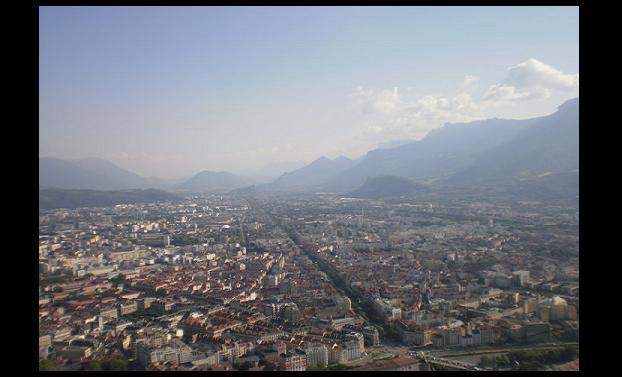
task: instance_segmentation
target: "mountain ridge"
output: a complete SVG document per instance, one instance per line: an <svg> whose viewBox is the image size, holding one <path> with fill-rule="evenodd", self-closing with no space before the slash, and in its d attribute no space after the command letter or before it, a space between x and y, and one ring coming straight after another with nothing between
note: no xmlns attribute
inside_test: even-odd
<svg viewBox="0 0 622 377"><path fill-rule="evenodd" d="M235 174L224 171L213 171L205 170L196 174L176 187L178 189L194 192L211 192L228 191L241 188L250 185L251 182L246 179Z"/></svg>
<svg viewBox="0 0 622 377"><path fill-rule="evenodd" d="M318 158L309 164L292 172L284 174L267 187L274 189L292 189L307 190L323 186L327 181L336 176L346 169L354 165L357 162L342 155L332 160L324 156Z"/></svg>
<svg viewBox="0 0 622 377"><path fill-rule="evenodd" d="M472 189L485 186L499 186L510 191L527 192L529 187L542 192L559 192L569 196L575 191L555 187L564 182L578 181L579 119L579 97L563 102L554 113L539 117L519 120L494 118L466 123L447 123L442 127L433 130L420 140L403 143L391 148L379 147L354 160L342 155L332 159L322 156L303 166L281 175L269 183L264 183L230 172L204 170L181 182L175 183L155 177L144 177L121 168L107 160L92 158L73 160L39 158L39 184L41 188L114 190L162 188L194 192L227 191L242 189L252 185L254 191L328 191L351 192L364 186L370 178L390 176L405 178L412 181L431 182L430 187L460 187ZM570 174L575 169L577 175ZM548 178L541 174L551 174Z"/></svg>

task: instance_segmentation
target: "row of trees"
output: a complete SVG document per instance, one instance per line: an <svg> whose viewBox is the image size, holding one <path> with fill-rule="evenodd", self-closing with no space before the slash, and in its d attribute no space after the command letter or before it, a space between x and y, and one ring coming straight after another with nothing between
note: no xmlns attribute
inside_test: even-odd
<svg viewBox="0 0 622 377"><path fill-rule="evenodd" d="M341 371L347 370L351 369L347 366L343 364L334 364L326 367L322 366L309 367L305 370L308 371Z"/></svg>
<svg viewBox="0 0 622 377"><path fill-rule="evenodd" d="M90 362L86 365L85 369L89 371L128 371L128 360L122 357L113 357L108 359L102 360L95 360Z"/></svg>
<svg viewBox="0 0 622 377"><path fill-rule="evenodd" d="M84 366L84 369L88 371L128 371L128 360L120 356L116 356L114 357L102 360L95 360L91 361ZM39 366L39 371L57 371L64 370L62 366L53 360L49 359L40 361Z"/></svg>
<svg viewBox="0 0 622 377"><path fill-rule="evenodd" d="M183 246L196 245L204 243L203 240L198 238L185 235L174 235L171 240L171 244L178 246Z"/></svg>
<svg viewBox="0 0 622 377"><path fill-rule="evenodd" d="M556 349L536 350L517 350L509 352L507 355L495 356L483 356L480 360L480 365L484 367L510 367L521 370L537 370L544 369L547 365L569 362L575 360L579 354L578 346L574 345L567 345Z"/></svg>
<svg viewBox="0 0 622 377"><path fill-rule="evenodd" d="M44 360L40 361L39 366L39 370L42 371L57 371L61 370L61 369L57 363L52 360L47 359L49 360Z"/></svg>

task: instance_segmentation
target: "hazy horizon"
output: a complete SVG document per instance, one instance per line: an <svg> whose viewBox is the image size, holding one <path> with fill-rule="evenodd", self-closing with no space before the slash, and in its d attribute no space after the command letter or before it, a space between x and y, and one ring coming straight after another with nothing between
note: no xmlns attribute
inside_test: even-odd
<svg viewBox="0 0 622 377"><path fill-rule="evenodd" d="M187 177L202 170L243 172L274 163L312 161L323 155L331 159L341 155L354 159L379 146L397 140L416 140L443 124L494 118L524 119L553 113L562 102L579 95L578 7L412 7L406 8L326 7L208 7L198 8L40 7L40 133L39 156L66 159L103 158L140 175L167 178Z"/></svg>
<svg viewBox="0 0 622 377"><path fill-rule="evenodd" d="M227 172L250 178L260 183L259 181L273 181L279 175L286 172L290 172L322 158L330 158L322 155L310 161L272 161L260 166L229 170L215 169L203 169L192 172L188 174L165 177L154 175L149 176L143 175L145 177L150 177L161 178L173 181L185 180L197 174L206 171L217 172ZM424 139L429 132L420 138L411 140L403 139L397 139L382 143L371 150L387 148L395 148L407 143ZM113 162L97 156L85 156L85 157L66 159L68 161L76 161L94 159L98 159ZM337 158L345 157L354 161L362 159L369 151L365 151L361 156L352 157L341 155L331 158L333 160ZM63 159L56 156L39 156L40 159ZM121 168L136 173L136 172L120 164L116 163L114 164ZM261 178L269 175L273 175L278 172L281 172L268 180ZM544 117L553 113L548 114L543 114ZM518 119L506 119L509 120L520 120ZM540 118L539 116L530 119ZM441 128L448 124L444 124ZM564 103L560 103L560 106Z"/></svg>

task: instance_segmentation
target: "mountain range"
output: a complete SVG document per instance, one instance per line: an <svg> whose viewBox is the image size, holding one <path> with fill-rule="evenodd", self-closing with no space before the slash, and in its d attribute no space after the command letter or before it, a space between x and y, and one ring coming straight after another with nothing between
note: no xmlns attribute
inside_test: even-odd
<svg viewBox="0 0 622 377"><path fill-rule="evenodd" d="M277 164L252 178L227 172L203 171L180 183L152 177L143 177L118 167L108 161L97 159L73 160L69 161L51 158L40 158L40 187L111 190L146 188L155 188L195 192L224 191L239 189L253 185L254 191L325 191L346 192L364 196L383 197L383 185L387 195L414 193L425 188L451 188L478 189L484 187L492 187L523 195L575 198L578 194L579 162L579 97L563 103L555 113L546 116L521 120L491 119L465 123L448 124L430 132L421 140L408 142L403 140L393 143L386 143L355 160L342 156L332 159L321 157L303 167L301 162ZM269 183L263 183L257 176L275 175L293 168Z"/></svg>
<svg viewBox="0 0 622 377"><path fill-rule="evenodd" d="M335 179L344 171L356 165L357 161L348 158L344 156L340 156L332 160L323 156L308 165L289 173L284 174L267 187L268 189L277 190L283 190L306 191L320 189L326 186L331 180Z"/></svg>
<svg viewBox="0 0 622 377"><path fill-rule="evenodd" d="M320 189L328 191L351 191L355 194L363 192L373 186L377 197L379 184L369 178L382 177L386 182L386 195L391 196L393 191L386 177L390 176L406 178L438 189L457 188L476 190L483 188L494 188L523 197L544 198L576 198L579 193L579 99L575 98L562 104L555 113L546 116L522 120L493 119L457 124L447 124L443 127L432 131L422 139L390 148L382 147L369 152L353 166L338 173L331 172L332 177ZM363 190L356 191L363 185L368 186Z"/></svg>
<svg viewBox="0 0 622 377"><path fill-rule="evenodd" d="M287 171L295 170L307 164L301 161L270 164L257 169L249 169L240 174L225 172L202 171L188 178L182 179L163 179L155 177L145 177L122 168L107 160L96 158L91 158L75 160L66 160L55 158L39 158L39 186L43 189L72 189L95 190L125 190L154 188L172 191L197 192L227 191L258 183L270 183Z"/></svg>
<svg viewBox="0 0 622 377"><path fill-rule="evenodd" d="M271 183L285 173L293 171L308 165L308 162L304 161L286 161L284 162L280 162L270 163L262 167L251 169L245 169L236 173L236 174L249 180L256 184L264 184Z"/></svg>
<svg viewBox="0 0 622 377"><path fill-rule="evenodd" d="M360 187L348 194L348 197L373 199L388 198L392 198L415 195L421 191L427 189L424 185L416 183L409 179L397 176L389 176L391 175L367 178L366 182Z"/></svg>
<svg viewBox="0 0 622 377"><path fill-rule="evenodd" d="M221 172L203 171L198 173L176 187L179 189L191 192L213 192L228 191L246 186L247 186L253 183L249 180L228 172Z"/></svg>

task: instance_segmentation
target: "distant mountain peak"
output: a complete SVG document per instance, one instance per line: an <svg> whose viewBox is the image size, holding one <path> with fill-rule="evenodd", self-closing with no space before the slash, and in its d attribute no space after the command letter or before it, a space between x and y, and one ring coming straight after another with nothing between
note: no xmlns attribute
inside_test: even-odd
<svg viewBox="0 0 622 377"><path fill-rule="evenodd" d="M148 188L153 187L164 187L164 181L157 179L144 177L122 168L109 161L100 158L90 157L90 158L67 160L56 158L39 158L39 185L43 187L73 189L114 190Z"/></svg>
<svg viewBox="0 0 622 377"><path fill-rule="evenodd" d="M290 188L295 187L304 190L308 190L321 185L328 180L333 178L338 175L343 171L353 166L356 162L342 155L332 160L325 156L321 156L310 164L290 172L282 175L272 183L272 187L279 188L288 187Z"/></svg>
<svg viewBox="0 0 622 377"><path fill-rule="evenodd" d="M228 191L246 186L251 182L235 174L229 172L223 171L214 172L214 171L205 170L198 173L179 185L178 188L185 190L196 192L224 191Z"/></svg>

